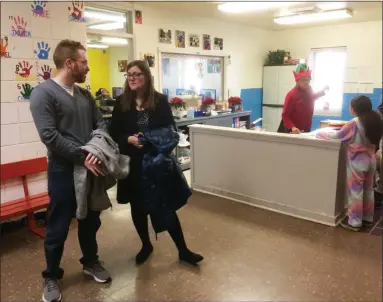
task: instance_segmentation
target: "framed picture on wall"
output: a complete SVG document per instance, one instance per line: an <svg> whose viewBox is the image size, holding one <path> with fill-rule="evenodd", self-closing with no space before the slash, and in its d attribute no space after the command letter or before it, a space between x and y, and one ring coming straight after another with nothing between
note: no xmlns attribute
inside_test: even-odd
<svg viewBox="0 0 383 302"><path fill-rule="evenodd" d="M126 72L127 64L128 66L128 61L126 60L118 60L118 66L119 72Z"/></svg>
<svg viewBox="0 0 383 302"><path fill-rule="evenodd" d="M185 48L185 31L176 30L175 32L176 34L176 47L179 48Z"/></svg>
<svg viewBox="0 0 383 302"><path fill-rule="evenodd" d="M189 46L192 47L200 47L200 39L199 35L191 34L189 36Z"/></svg>
<svg viewBox="0 0 383 302"><path fill-rule="evenodd" d="M204 34L203 37L203 49L206 50L211 50L211 39L210 35L208 35Z"/></svg>
<svg viewBox="0 0 383 302"><path fill-rule="evenodd" d="M214 49L217 50L223 50L223 39L221 38L214 38Z"/></svg>
<svg viewBox="0 0 383 302"><path fill-rule="evenodd" d="M169 90L168 89L164 89L162 90L164 95L169 95Z"/></svg>
<svg viewBox="0 0 383 302"><path fill-rule="evenodd" d="M142 11L138 10L136 10L135 13L135 23L138 24L142 24Z"/></svg>
<svg viewBox="0 0 383 302"><path fill-rule="evenodd" d="M171 30L169 30L159 29L159 41L160 43L171 44L172 37L172 33Z"/></svg>

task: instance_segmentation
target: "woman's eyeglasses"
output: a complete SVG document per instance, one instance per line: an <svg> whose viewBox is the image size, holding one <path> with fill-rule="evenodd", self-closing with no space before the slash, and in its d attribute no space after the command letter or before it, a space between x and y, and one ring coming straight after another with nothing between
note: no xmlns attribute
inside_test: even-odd
<svg viewBox="0 0 383 302"><path fill-rule="evenodd" d="M128 73L123 75L125 76L124 77L129 80L130 79L136 79L143 75L143 73L131 73L133 74Z"/></svg>

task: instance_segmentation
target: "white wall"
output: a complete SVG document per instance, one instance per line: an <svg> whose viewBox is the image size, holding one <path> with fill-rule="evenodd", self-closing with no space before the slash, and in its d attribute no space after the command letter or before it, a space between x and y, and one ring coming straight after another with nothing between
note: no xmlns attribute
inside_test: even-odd
<svg viewBox="0 0 383 302"><path fill-rule="evenodd" d="M136 5L135 8L143 11L143 25L134 24L134 30L136 41L136 55L141 59L145 53L152 53L156 54L156 67L152 68L152 72L154 76L156 88L159 88L159 62L158 53L159 49L168 52L180 52L197 53L224 56L231 55L231 64L225 67L225 96L227 96L227 90L230 89L230 95L240 95L240 88L258 88L262 86L262 68L265 56L270 47L269 46L270 32L265 30L232 24L224 23L220 21L190 16L185 12L184 14L158 10L153 10L143 5ZM190 48L186 45L185 49L176 48L174 38L175 30L182 30L186 32L186 43L190 33L200 35L201 43L201 49ZM203 51L202 46L202 34L210 34L213 42L214 37L223 38L223 51L218 51L214 50L208 51ZM172 37L173 41L171 45L158 43L158 28L168 29L172 29Z"/></svg>
<svg viewBox="0 0 383 302"><path fill-rule="evenodd" d="M35 2L1 2L1 39L8 38L8 45L7 49L11 58L1 57L1 164L46 156L46 147L41 143L32 119L29 107L29 101L22 98L19 88L28 82L33 87L43 80L39 75L42 65L48 65L54 72L54 64L52 60L53 51L58 42L63 39L69 38L80 41L86 41L85 28L84 23L69 22L68 13L68 6L69 2L57 3L48 2L46 8L49 13L49 19L33 15L31 5ZM17 199L23 196L23 189L20 180L14 180L9 182L1 184L1 202ZM27 30L31 32L31 37L13 37L10 30L14 22L10 17L22 16L27 24ZM29 188L31 194L36 194L47 190L46 174L31 176ZM16 65L24 60L32 67L29 79L23 79L15 74ZM49 44L50 50L48 59L38 60L34 52L38 42L44 42Z"/></svg>
<svg viewBox="0 0 383 302"><path fill-rule="evenodd" d="M128 62L132 60L133 60L132 56L128 47L126 46L116 47L112 46L114 47L109 47L109 61L110 83L110 87L124 87L125 79L124 74L127 72L120 72L118 66L118 61L121 60L128 60Z"/></svg>
<svg viewBox="0 0 383 302"><path fill-rule="evenodd" d="M368 76L362 76L361 81L373 81L373 88L380 88L382 80L382 21L375 21L373 22L354 23L350 24L326 26L304 29L295 29L276 32L272 33L273 49L282 48L291 51L293 58L309 58L311 48L319 48L345 46L347 47L347 65L350 71L357 67L358 72L364 73L364 71L369 70ZM358 92L356 91L347 91L349 86L345 85L345 92ZM350 76L349 73L346 77Z"/></svg>

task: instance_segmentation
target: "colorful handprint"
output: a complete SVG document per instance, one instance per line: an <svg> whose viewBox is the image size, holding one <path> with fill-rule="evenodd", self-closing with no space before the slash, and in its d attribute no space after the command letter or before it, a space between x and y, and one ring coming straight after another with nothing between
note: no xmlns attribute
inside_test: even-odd
<svg viewBox="0 0 383 302"><path fill-rule="evenodd" d="M22 96L24 100L29 100L32 92L33 88L30 84L26 83L21 85L19 83L18 85L18 89L19 89Z"/></svg>
<svg viewBox="0 0 383 302"><path fill-rule="evenodd" d="M33 5L32 3L31 5L32 11L35 16L46 17L48 17L48 12L46 8L47 2L48 1L42 0L35 0Z"/></svg>
<svg viewBox="0 0 383 302"><path fill-rule="evenodd" d="M37 45L37 49L33 52L37 55L38 59L48 59L51 48L50 48L48 43L42 42L38 42Z"/></svg>
<svg viewBox="0 0 383 302"><path fill-rule="evenodd" d="M68 9L70 13L69 19L71 20L69 21L81 22L85 22L85 20L83 16L84 10L84 5L83 1L72 1L72 7L69 6Z"/></svg>
<svg viewBox="0 0 383 302"><path fill-rule="evenodd" d="M41 75L39 72L39 76L44 80L47 80L51 78L52 70L52 68L51 67L47 65L43 65L42 67L41 65L41 73L42 71Z"/></svg>
<svg viewBox="0 0 383 302"><path fill-rule="evenodd" d="M16 66L16 74L24 78L26 78L30 76L31 72L31 70L33 66L28 63L30 62L24 61L23 62L19 62Z"/></svg>
<svg viewBox="0 0 383 302"><path fill-rule="evenodd" d="M14 21L14 25L11 26L11 29L12 35L22 37L29 37L31 36L30 31L27 30L27 23L24 19L23 17L18 16L16 17L12 17Z"/></svg>
<svg viewBox="0 0 383 302"><path fill-rule="evenodd" d="M7 52L8 43L8 39L9 38L5 37L1 39L0 40L0 49L1 57L4 57L9 58L10 56L8 50Z"/></svg>

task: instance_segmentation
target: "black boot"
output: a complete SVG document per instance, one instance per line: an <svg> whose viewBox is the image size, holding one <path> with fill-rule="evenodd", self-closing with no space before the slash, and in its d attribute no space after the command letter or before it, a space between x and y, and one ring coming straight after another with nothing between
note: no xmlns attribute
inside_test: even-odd
<svg viewBox="0 0 383 302"><path fill-rule="evenodd" d="M176 245L179 252L179 257L180 261L185 262L191 265L195 266L204 259L201 255L191 252L187 247L184 237L181 225L178 217L176 213L174 213L175 217L174 218L174 223L171 228L167 229L171 237Z"/></svg>
<svg viewBox="0 0 383 302"><path fill-rule="evenodd" d="M140 265L147 261L150 256L151 255L153 251L153 247L151 243L147 244L145 244L140 251L136 256L136 264L139 265Z"/></svg>
<svg viewBox="0 0 383 302"><path fill-rule="evenodd" d="M203 261L203 259L204 259L202 255L194 253L187 249L186 250L179 252L179 257L180 261L187 263L194 266L197 266L199 262Z"/></svg>

